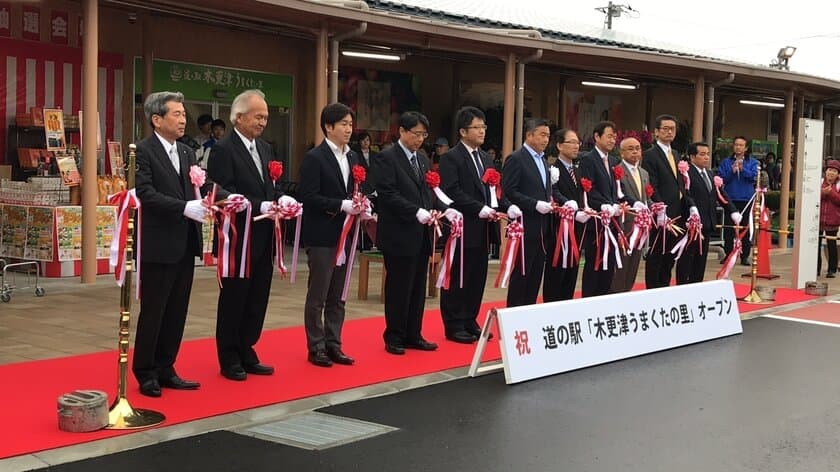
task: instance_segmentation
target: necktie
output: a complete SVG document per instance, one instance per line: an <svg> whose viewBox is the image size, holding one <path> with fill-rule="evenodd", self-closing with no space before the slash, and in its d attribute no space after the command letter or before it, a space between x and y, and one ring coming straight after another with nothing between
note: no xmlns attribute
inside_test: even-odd
<svg viewBox="0 0 840 472"><path fill-rule="evenodd" d="M677 171L676 167L675 160L672 150L671 151L670 147L667 153L668 162L671 168L672 172L675 177L677 176Z"/></svg>
<svg viewBox="0 0 840 472"><path fill-rule="evenodd" d="M635 167L631 167L634 180L636 186L638 191L638 195L643 198L644 198L644 194L641 183L640 176L640 172L638 168L634 166Z"/></svg>
<svg viewBox="0 0 840 472"><path fill-rule="evenodd" d="M706 169L702 169L701 172L702 176L707 188L707 190L711 192L712 188L712 185L708 175Z"/></svg>
<svg viewBox="0 0 840 472"><path fill-rule="evenodd" d="M254 144L251 144L249 150L254 163L257 169L261 179L263 179L262 163L259 155Z"/></svg>
<svg viewBox="0 0 840 472"><path fill-rule="evenodd" d="M607 155L604 157L603 158L603 162L608 176L611 176L609 162Z"/></svg>
<svg viewBox="0 0 840 472"><path fill-rule="evenodd" d="M420 172L419 167L416 156L415 154L412 154L410 158L410 162L415 175L415 177L418 181L420 178Z"/></svg>
<svg viewBox="0 0 840 472"><path fill-rule="evenodd" d="M479 179L481 179L484 173L484 169L479 157L479 154L477 150L472 151L472 155L479 177Z"/></svg>
<svg viewBox="0 0 840 472"><path fill-rule="evenodd" d="M169 157L172 164L174 168L176 173L180 175L180 163L177 150L177 144L170 148Z"/></svg>
<svg viewBox="0 0 840 472"><path fill-rule="evenodd" d="M568 166L567 168L571 178L575 186L577 186L578 183L577 182L574 166Z"/></svg>

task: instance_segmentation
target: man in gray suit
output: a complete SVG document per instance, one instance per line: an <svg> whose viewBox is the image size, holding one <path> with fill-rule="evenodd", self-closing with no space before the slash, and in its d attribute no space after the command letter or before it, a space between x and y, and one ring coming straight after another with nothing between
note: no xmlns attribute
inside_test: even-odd
<svg viewBox="0 0 840 472"><path fill-rule="evenodd" d="M640 162L642 155L641 144L634 138L626 138L620 142L620 152L624 173L620 180L621 189L624 194L639 202L649 206L650 202L645 190L649 182L649 176L647 171L641 167ZM629 255L622 251L622 268L615 271L609 293L617 293L630 291L635 283L642 253L642 250L636 249ZM632 231L635 219L633 215L627 213L624 219L622 230L628 238Z"/></svg>

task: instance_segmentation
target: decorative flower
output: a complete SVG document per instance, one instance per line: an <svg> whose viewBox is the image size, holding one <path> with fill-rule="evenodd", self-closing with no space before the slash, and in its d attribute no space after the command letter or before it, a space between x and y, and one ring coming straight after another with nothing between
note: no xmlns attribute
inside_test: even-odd
<svg viewBox="0 0 840 472"><path fill-rule="evenodd" d="M430 188L434 188L439 187L441 179L439 173L432 170L428 170L425 175L425 180L427 184Z"/></svg>
<svg viewBox="0 0 840 472"><path fill-rule="evenodd" d="M624 174L624 170L621 164L620 164L613 167L613 173L614 177L617 181L622 179Z"/></svg>
<svg viewBox="0 0 840 472"><path fill-rule="evenodd" d="M276 161L270 161L268 165L270 179L275 183L282 175L284 170L282 162Z"/></svg>
<svg viewBox="0 0 840 472"><path fill-rule="evenodd" d="M366 181L366 169L362 166L357 164L352 167L352 173L355 184L360 184Z"/></svg>
<svg viewBox="0 0 840 472"><path fill-rule="evenodd" d="M192 165L189 170L189 174L190 180L193 186L197 187L201 187L205 184L206 178L206 172L200 167L196 165Z"/></svg>
<svg viewBox="0 0 840 472"><path fill-rule="evenodd" d="M715 187L719 188L724 185L722 184L724 183L722 178L720 176L716 175L715 175L713 179Z"/></svg>
<svg viewBox="0 0 840 472"><path fill-rule="evenodd" d="M556 184L559 180L560 172L559 173L559 168L553 166L549 168L550 172L550 177L551 183L552 185Z"/></svg>
<svg viewBox="0 0 840 472"><path fill-rule="evenodd" d="M482 182L487 185L492 186L498 186L500 183L501 176L499 172L492 168L487 168L482 178Z"/></svg>
<svg viewBox="0 0 840 472"><path fill-rule="evenodd" d="M652 185L649 182L645 187L645 192L648 198L650 198L652 197L654 193L654 189Z"/></svg>
<svg viewBox="0 0 840 472"><path fill-rule="evenodd" d="M677 165L678 171L683 174L688 172L689 168L689 164L685 161L679 161Z"/></svg>
<svg viewBox="0 0 840 472"><path fill-rule="evenodd" d="M592 186L592 182L590 179L586 178L581 178L580 181L581 188L586 192L592 191L591 190Z"/></svg>

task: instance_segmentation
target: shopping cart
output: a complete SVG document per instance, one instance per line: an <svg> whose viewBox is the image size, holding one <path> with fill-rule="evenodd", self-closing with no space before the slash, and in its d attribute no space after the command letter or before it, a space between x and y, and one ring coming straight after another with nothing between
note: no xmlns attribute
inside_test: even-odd
<svg viewBox="0 0 840 472"><path fill-rule="evenodd" d="M4 260L0 258L0 268L2 268L2 272L0 272L0 301L6 303L10 302L12 293L16 290L30 289L34 288L34 292L37 297L42 297L45 293L44 288L39 285L40 273L40 268L38 262L34 261L29 261L9 264ZM26 285L21 286L17 284L17 277L25 278Z"/></svg>

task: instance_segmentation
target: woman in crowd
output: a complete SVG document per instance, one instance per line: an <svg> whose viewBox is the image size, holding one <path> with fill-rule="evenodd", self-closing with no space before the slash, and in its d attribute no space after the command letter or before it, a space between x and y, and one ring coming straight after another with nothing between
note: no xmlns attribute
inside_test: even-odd
<svg viewBox="0 0 840 472"><path fill-rule="evenodd" d="M837 250L837 243L836 238L840 224L840 178L840 161L832 159L827 162L821 186L820 221L820 234L833 239L826 239L828 257L827 278L834 278L838 267ZM818 275L822 270L821 243L818 255Z"/></svg>

